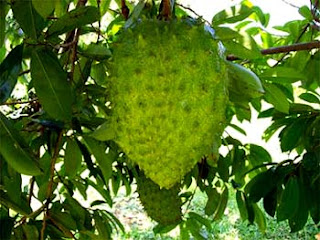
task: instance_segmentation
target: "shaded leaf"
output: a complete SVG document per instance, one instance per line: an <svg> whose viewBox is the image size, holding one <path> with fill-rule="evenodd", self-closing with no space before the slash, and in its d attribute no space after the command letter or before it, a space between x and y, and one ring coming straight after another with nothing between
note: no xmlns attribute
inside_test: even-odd
<svg viewBox="0 0 320 240"><path fill-rule="evenodd" d="M17 82L17 79L22 68L21 67L23 49L23 45L18 45L11 51L3 61L0 66L0 103L2 103L6 101L10 96Z"/></svg>
<svg viewBox="0 0 320 240"><path fill-rule="evenodd" d="M300 80L304 80L305 79L305 75L296 69L294 68L289 67L277 66L278 67L270 68L269 68L260 75L259 76L260 78L274 82L283 83L293 83Z"/></svg>
<svg viewBox="0 0 320 240"><path fill-rule="evenodd" d="M216 220L220 219L223 215L227 205L229 194L228 188L225 186L224 190L221 195L220 201L217 209L214 215L214 220Z"/></svg>
<svg viewBox="0 0 320 240"><path fill-rule="evenodd" d="M264 214L258 206L257 204L253 204L254 216L254 220L257 224L260 231L264 234L266 230L267 226L266 219Z"/></svg>
<svg viewBox="0 0 320 240"><path fill-rule="evenodd" d="M70 82L67 81L67 74L62 68L57 58L53 53L48 50L42 49L44 50L37 50L33 51L31 61L31 71L32 81L34 86L36 90L36 93L43 107L48 113L48 114L56 119L60 120L64 120L68 121L71 120L71 108L73 100L73 95L71 89Z"/></svg>
<svg viewBox="0 0 320 240"><path fill-rule="evenodd" d="M31 224L23 224L22 227L25 237L26 240L30 240L39 239L39 234L38 230L36 226Z"/></svg>
<svg viewBox="0 0 320 240"><path fill-rule="evenodd" d="M111 148L108 149L109 151L107 152L107 146L103 143L96 140L90 137L84 137L85 142L87 145L90 151L94 156L102 172L106 184L112 175L112 165L113 161L118 157L117 152L115 151Z"/></svg>
<svg viewBox="0 0 320 240"><path fill-rule="evenodd" d="M248 199L253 202L257 202L262 198L264 197L275 187L276 183L274 180L274 173L271 169L261 173L257 175L249 182L245 188L245 191L248 195Z"/></svg>
<svg viewBox="0 0 320 240"><path fill-rule="evenodd" d="M203 225L209 230L213 229L212 228L211 224L209 220L194 212L190 212L188 213L190 217L191 218L192 218L196 220Z"/></svg>
<svg viewBox="0 0 320 240"><path fill-rule="evenodd" d="M72 139L68 139L67 141L67 145L66 147L64 161L65 171L66 175L72 178L74 177L80 168L81 166L82 159L82 155L77 143Z"/></svg>
<svg viewBox="0 0 320 240"><path fill-rule="evenodd" d="M244 220L248 219L248 213L246 205L246 198L245 194L241 191L237 191L236 194L236 200L237 204L241 219L244 221Z"/></svg>
<svg viewBox="0 0 320 240"><path fill-rule="evenodd" d="M55 4L56 0L48 0L42 1L44 0L32 0L32 2L33 6L36 10L43 18L47 18L53 11L55 7Z"/></svg>
<svg viewBox="0 0 320 240"><path fill-rule="evenodd" d="M27 145L14 127L13 127L11 122L4 116L0 112L0 137L1 141L0 148L0 152L9 165L18 172L24 174L29 175L33 175L33 176L41 174L42 172L36 159L34 158Z"/></svg>
<svg viewBox="0 0 320 240"><path fill-rule="evenodd" d="M299 206L299 188L298 184L297 177L293 176L294 177L290 177L288 181L285 185L285 187L282 193L278 208L277 209L277 221L282 221L290 218L295 215L295 213L300 210L298 210Z"/></svg>
<svg viewBox="0 0 320 240"><path fill-rule="evenodd" d="M80 50L80 54L91 59L93 59L99 61L107 59L111 57L111 52L109 48L108 47L101 44L90 44L85 50L81 51Z"/></svg>
<svg viewBox="0 0 320 240"><path fill-rule="evenodd" d="M216 188L211 188L207 190L206 193L208 197L208 199L205 208L205 214L209 216L214 214L219 204L221 195L217 192Z"/></svg>
<svg viewBox="0 0 320 240"><path fill-rule="evenodd" d="M6 0L0 0L0 49L3 46L5 38L6 25L5 24L5 18L7 14L9 9L5 1ZM1 62L1 57L0 60Z"/></svg>
<svg viewBox="0 0 320 240"><path fill-rule="evenodd" d="M266 212L268 214L272 217L276 216L275 215L276 210L277 206L277 189L276 187L268 193L266 195L263 200L263 205Z"/></svg>
<svg viewBox="0 0 320 240"><path fill-rule="evenodd" d="M38 13L34 8L32 4L32 0L15 0L17 1L12 1L12 5L11 5L14 16L17 21L24 32L25 34L34 39L38 39L37 38L44 27L45 26L44 21L44 20Z"/></svg>
<svg viewBox="0 0 320 240"><path fill-rule="evenodd" d="M76 28L79 28L87 24L89 24L95 22L99 20L100 16L99 10L95 7L91 6L81 6L69 12L60 18L50 26L47 32L47 33L50 37L54 35L59 35L70 31Z"/></svg>
<svg viewBox="0 0 320 240"><path fill-rule="evenodd" d="M0 191L0 204L9 208L22 215L27 215L31 213L32 211L31 207L28 204L26 200L27 199L22 199L18 202L14 202L8 195L8 194L1 190Z"/></svg>
<svg viewBox="0 0 320 240"><path fill-rule="evenodd" d="M287 126L283 129L279 135L280 141L281 139L281 144L280 144L282 152L290 151L297 147L302 136L305 131L306 127L307 127L305 119L297 119L291 124Z"/></svg>

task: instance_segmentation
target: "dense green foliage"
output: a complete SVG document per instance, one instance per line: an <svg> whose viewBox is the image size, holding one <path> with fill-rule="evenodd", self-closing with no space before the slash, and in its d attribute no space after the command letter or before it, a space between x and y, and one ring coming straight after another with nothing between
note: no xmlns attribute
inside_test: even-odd
<svg viewBox="0 0 320 240"><path fill-rule="evenodd" d="M130 69L126 72L117 70L123 62L132 67L135 55L123 60L123 49L120 59L113 59L113 52L125 31L147 18L184 19L193 24L201 24L204 20L187 17L194 12L178 4L173 9L173 15L168 15L164 0L158 12L160 1L146 1L124 5L126 1L64 0L0 0L0 213L1 239L110 239L119 230L124 231L122 224L104 205L111 207L120 188L124 187L128 195L135 189L140 170L131 163L136 163L126 151L134 152L135 147L127 147L136 142L124 136L140 129L127 129L120 138L125 142L123 150L114 135L114 126L109 124L116 103L130 101L130 94L117 95L112 87L113 71L122 75L121 89L129 86L131 75L135 84L141 84L133 73L138 69ZM170 189L182 203L182 218L168 226L165 220L154 228L154 233L165 233L179 226L181 239L203 239L203 228L211 231L211 222L221 219L228 203L230 188L235 189L237 206L242 220L255 223L263 234L267 229L265 213L281 221L286 220L292 232L301 231L308 220L319 226L320 214L320 102L319 1L312 0L298 10L304 20L295 20L275 28L285 34L277 35L267 31L270 16L246 0L238 5L217 13L206 28L213 36L215 42L219 42L219 53L226 61L229 100L215 111L224 111L226 124L245 135L245 130L234 124L233 119L250 121L252 111L257 111L260 118L269 118L273 121L262 136L266 141L278 133L282 152L288 153L288 159L273 159L264 148L254 143L243 143L226 133L220 140L212 142L211 152L206 151L210 140L204 140L205 151L192 157L200 157L185 172L179 173L180 189ZM203 37L187 48L196 60L191 65L201 64L200 70L216 66L202 55L200 59ZM206 202L202 207L204 214L187 209L193 199L195 187L206 195ZM179 53L176 60L162 68L159 78L173 68L178 79L183 73ZM155 80L160 66L148 61L150 79ZM175 139L172 148L181 152L182 159L191 154ZM208 75L202 75L206 90L210 82L206 77L216 74L212 69L207 69ZM176 38L168 36L171 41L164 50L175 51ZM166 207L170 201L152 198L153 204ZM88 193L93 188L103 200L91 200ZM179 86L174 85L166 91L176 96ZM205 113L194 111L196 115L206 122ZM167 57L160 49L154 48L154 54ZM166 89L162 84L152 87L160 92ZM220 141L227 152L219 154ZM144 66L138 61L139 68L136 74L141 74ZM203 129L199 129L202 137L212 137L211 133L203 134ZM190 73L190 77L198 78L201 72ZM163 190L152 185L156 195ZM111 9L109 4L115 4L120 11ZM145 110L134 109L141 117ZM80 201L80 196L88 202L90 207ZM127 34L125 47L131 36ZM131 12L128 19L126 12L127 8ZM176 127L171 125L168 129L174 131ZM187 138L189 148L192 138ZM196 148L204 147L198 142ZM189 131L198 131L196 126ZM129 49L135 54L140 51ZM119 110L123 117L124 109ZM156 167L166 168L164 164ZM280 46L292 46L285 49Z"/></svg>

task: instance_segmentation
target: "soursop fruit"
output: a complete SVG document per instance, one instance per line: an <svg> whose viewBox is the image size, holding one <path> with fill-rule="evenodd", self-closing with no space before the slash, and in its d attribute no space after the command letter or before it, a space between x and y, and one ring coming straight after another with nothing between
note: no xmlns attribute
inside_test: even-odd
<svg viewBox="0 0 320 240"><path fill-rule="evenodd" d="M194 166L203 156L211 153L213 146L220 142L220 137L224 129L225 115L225 110L227 102L227 74L225 62L219 55L218 43L213 39L211 34L205 30L203 24L191 24L183 20L163 21L152 19L146 19L139 22L132 28L122 32L113 47L113 57L110 68L110 100L112 104L112 115L110 121L111 126L114 132L114 139L122 148L129 158L143 170L145 174L161 187L170 188L180 181Z"/></svg>
<svg viewBox="0 0 320 240"><path fill-rule="evenodd" d="M137 192L138 190L140 200L143 206L149 217L163 225L169 225L176 224L180 222L182 218L181 208L182 204L181 198L178 196L180 189L178 184L169 189L164 188L160 189L159 185L155 183L144 175L145 174L141 173L137 178Z"/></svg>

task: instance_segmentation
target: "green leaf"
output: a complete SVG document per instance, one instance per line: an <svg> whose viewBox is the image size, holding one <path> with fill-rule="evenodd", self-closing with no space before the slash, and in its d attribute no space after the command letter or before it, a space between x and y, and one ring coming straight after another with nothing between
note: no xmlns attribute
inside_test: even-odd
<svg viewBox="0 0 320 240"><path fill-rule="evenodd" d="M113 127L111 125L109 121L106 121L106 122L102 124L97 128L96 128L94 132L90 134L90 136L96 139L101 141L105 141L114 139L115 135L115 131Z"/></svg>
<svg viewBox="0 0 320 240"><path fill-rule="evenodd" d="M264 234L266 230L267 226L266 219L264 214L258 206L257 204L253 204L254 216L254 220L257 224L260 231L261 232Z"/></svg>
<svg viewBox="0 0 320 240"><path fill-rule="evenodd" d="M78 52L82 55L91 59L93 59L99 61L105 60L111 57L111 52L109 48L108 47L101 44L90 44L85 50Z"/></svg>
<svg viewBox="0 0 320 240"><path fill-rule="evenodd" d="M70 82L67 81L67 74L62 68L57 58L53 53L48 50L37 50L33 51L31 61L31 71L32 81L36 91L36 93L44 109L48 114L56 119L61 120L65 120L67 121L71 120L71 108L73 100L73 94L72 94Z"/></svg>
<svg viewBox="0 0 320 240"><path fill-rule="evenodd" d="M306 79L306 76L301 72L294 68L279 66L273 68L269 68L260 75L259 76L260 78L274 82L281 83L293 83L297 81Z"/></svg>
<svg viewBox="0 0 320 240"><path fill-rule="evenodd" d="M70 31L76 28L79 28L85 25L93 23L99 20L100 16L99 11L96 7L90 6L81 6L69 12L63 16L61 17L48 28L47 35L51 37L59 35Z"/></svg>
<svg viewBox="0 0 320 240"><path fill-rule="evenodd" d="M305 131L307 126L306 121L303 117L302 119L298 119L293 122L292 124L288 125L280 132L279 137L281 141L280 147L283 152L290 151L297 147L302 136Z"/></svg>
<svg viewBox="0 0 320 240"><path fill-rule="evenodd" d="M307 222L309 214L307 201L306 197L307 195L306 188L307 188L304 184L301 177L298 178L298 183L299 189L298 191L299 195L298 200L299 198L298 208L293 217L289 218L289 224L291 231L292 232L296 232L300 230L304 227Z"/></svg>
<svg viewBox="0 0 320 240"><path fill-rule="evenodd" d="M177 224L165 225L157 224L159 225L157 225L153 228L153 232L156 234L162 234L167 233L174 229L175 227L176 229Z"/></svg>
<svg viewBox="0 0 320 240"><path fill-rule="evenodd" d="M264 83L264 85L263 85L266 91L265 97L268 102L272 104L275 108L277 110L284 113L289 113L290 104L289 103L286 96L283 92L282 90L281 90L276 86L274 84Z"/></svg>
<svg viewBox="0 0 320 240"><path fill-rule="evenodd" d="M9 216L9 210L6 210L2 205L0 208L0 227L1 225L0 234L0 239L10 239L10 237L12 234L13 226L14 228L15 219Z"/></svg>
<svg viewBox="0 0 320 240"><path fill-rule="evenodd" d="M209 216L214 214L219 204L221 195L217 192L216 188L211 188L206 191L208 198L205 208L205 214Z"/></svg>
<svg viewBox="0 0 320 240"><path fill-rule="evenodd" d="M242 38L242 35L236 31L232 30L231 28L225 27L217 27L213 30L215 30L215 35L218 37L216 38L223 41L226 40L238 39Z"/></svg>
<svg viewBox="0 0 320 240"><path fill-rule="evenodd" d="M314 17L313 16L311 11L308 6L305 5L299 8L299 13L305 18L310 21L312 21Z"/></svg>
<svg viewBox="0 0 320 240"><path fill-rule="evenodd" d="M0 148L0 153L4 158L10 166L18 172L23 174L35 176L36 175L40 175L42 172L37 161L33 156L29 148L23 139L12 125L12 123L4 116L0 113L0 137L1 141Z"/></svg>
<svg viewBox="0 0 320 240"><path fill-rule="evenodd" d="M230 174L229 171L229 165L226 160L228 159L220 157L218 160L218 165L217 170L219 174L219 175L224 182L228 182Z"/></svg>
<svg viewBox="0 0 320 240"><path fill-rule="evenodd" d="M22 227L24 234L26 240L30 240L39 239L39 233L37 227L35 225L27 224L23 224Z"/></svg>
<svg viewBox="0 0 320 240"><path fill-rule="evenodd" d="M55 5L56 0L44 0L46 1L40 0L32 0L32 2L33 6L36 10L44 19L46 18L54 11Z"/></svg>
<svg viewBox="0 0 320 240"><path fill-rule="evenodd" d="M107 222L100 216L99 216L97 212L95 212L94 215L94 220L96 228L97 229L99 234L99 238L97 239L106 240L111 239L111 232L110 228L111 228Z"/></svg>
<svg viewBox="0 0 320 240"><path fill-rule="evenodd" d="M18 202L13 201L8 195L8 194L1 190L0 191L0 204L9 208L22 215L27 215L31 213L32 211L31 207L30 207L25 199L22 199Z"/></svg>
<svg viewBox="0 0 320 240"><path fill-rule="evenodd" d="M214 16L212 20L212 25L215 26L225 23L235 23L243 20L253 13L253 9L245 5L241 4L237 5L236 5L224 10L219 12L215 15Z"/></svg>
<svg viewBox="0 0 320 240"><path fill-rule="evenodd" d="M17 1L12 1L12 5L11 5L14 15L14 17L17 21L24 32L25 34L34 39L38 39L37 38L44 27L45 25L44 20L38 13L34 8L32 4L32 0L15 0Z"/></svg>
<svg viewBox="0 0 320 240"><path fill-rule="evenodd" d="M191 219L192 218L194 219L203 225L208 229L206 230L210 230L212 229L211 222L209 220L194 212L190 212L188 213Z"/></svg>
<svg viewBox="0 0 320 240"><path fill-rule="evenodd" d="M272 217L276 216L275 215L276 210L277 206L277 189L276 187L268 193L266 195L263 200L263 205L266 212Z"/></svg>
<svg viewBox="0 0 320 240"><path fill-rule="evenodd" d="M6 25L5 18L7 14L9 9L7 4L5 0L0 0L0 49L4 44L5 39ZM0 59L1 61L1 57Z"/></svg>
<svg viewBox="0 0 320 240"><path fill-rule="evenodd" d="M320 99L315 95L311 93L301 93L303 94L299 95L299 99L300 98L310 103L315 103L320 104Z"/></svg>
<svg viewBox="0 0 320 240"><path fill-rule="evenodd" d="M224 190L221 195L220 201L217 209L214 215L214 218L212 219L216 220L220 219L222 217L227 206L227 205L229 194L227 186L225 186Z"/></svg>
<svg viewBox="0 0 320 240"><path fill-rule="evenodd" d="M111 148L107 148L107 146L103 143L96 140L90 137L84 137L84 140L88 147L90 151L94 156L102 172L106 184L111 177L112 175L112 164L113 162L118 156L117 152ZM105 152L108 151L107 153Z"/></svg>
<svg viewBox="0 0 320 240"><path fill-rule="evenodd" d="M82 155L77 143L72 139L68 139L67 142L67 144L65 152L64 162L65 170L65 174L71 178L74 178L76 175L81 166L82 159Z"/></svg>
<svg viewBox="0 0 320 240"><path fill-rule="evenodd" d="M205 237L201 235L201 225L195 220L191 218L188 218L187 222L186 220L186 226L189 231L190 229L191 234L193 235L194 239L199 240L203 240L207 239Z"/></svg>
<svg viewBox="0 0 320 240"><path fill-rule="evenodd" d="M248 213L246 205L246 198L245 194L241 191L237 191L236 194L236 200L240 215L240 216L243 221L247 219L248 219Z"/></svg>
<svg viewBox="0 0 320 240"><path fill-rule="evenodd" d="M245 40L242 42L237 42L233 40L227 40L223 41L223 43L226 48L228 53L234 54L234 55L242 58L243 59L256 59L261 57L261 53L257 48L255 43L252 37L248 36L246 38L242 38Z"/></svg>
<svg viewBox="0 0 320 240"><path fill-rule="evenodd" d="M50 211L50 217L56 222L58 222L68 229L72 230L76 230L77 228L77 224L75 220L74 220L70 214L71 213L63 212L56 212Z"/></svg>
<svg viewBox="0 0 320 240"><path fill-rule="evenodd" d="M262 147L258 145L254 144L249 144L250 153L248 156L248 160L252 163L254 163L251 165L256 166L264 163L268 163L272 162L272 160L271 156L268 151L267 151Z"/></svg>
<svg viewBox="0 0 320 240"><path fill-rule="evenodd" d="M264 197L275 187L276 183L274 180L274 173L271 169L257 175L249 182L245 188L245 191L248 195L248 199L253 202L257 202L262 198Z"/></svg>
<svg viewBox="0 0 320 240"><path fill-rule="evenodd" d="M292 176L285 185L285 187L280 200L279 205L277 209L277 221L282 221L288 219L289 219L294 216L297 211L299 211L299 188L297 178L298 177Z"/></svg>
<svg viewBox="0 0 320 240"><path fill-rule="evenodd" d="M0 66L0 103L2 103L6 101L10 96L17 82L17 79L21 70L21 66L23 49L23 45L18 45L11 51L3 61Z"/></svg>

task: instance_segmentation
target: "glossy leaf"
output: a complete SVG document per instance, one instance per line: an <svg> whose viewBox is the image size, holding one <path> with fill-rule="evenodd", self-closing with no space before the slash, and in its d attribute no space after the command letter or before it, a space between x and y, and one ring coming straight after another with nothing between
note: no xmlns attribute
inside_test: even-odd
<svg viewBox="0 0 320 240"><path fill-rule="evenodd" d="M10 96L17 82L18 77L20 72L21 72L21 66L23 49L23 45L19 45L13 49L7 56L0 65L0 103L2 103L6 101Z"/></svg>
<svg viewBox="0 0 320 240"><path fill-rule="evenodd" d="M260 165L260 164L272 162L272 159L268 151L266 150L262 147L258 145L254 144L251 144L249 145L250 153L248 157L250 162L251 161L255 163L254 166L256 165Z"/></svg>
<svg viewBox="0 0 320 240"><path fill-rule="evenodd" d="M42 172L37 161L33 156L24 140L22 138L9 120L4 116L0 112L0 136L1 140L0 149L0 153L11 167L15 169L17 172L28 175L33 175L33 176L41 174Z"/></svg>
<svg viewBox="0 0 320 240"><path fill-rule="evenodd" d="M36 93L39 98L40 102L45 110L51 116L58 120L71 121L71 108L73 100L73 95L71 89L70 82L67 81L67 75L61 66L57 58L53 53L48 50L36 50L32 52L31 65L31 71L32 81L36 91Z"/></svg>
<svg viewBox="0 0 320 240"><path fill-rule="evenodd" d="M81 166L82 159L82 155L80 150L76 142L72 139L68 139L67 141L67 145L66 147L64 161L65 171L66 175L70 177L71 178L75 177Z"/></svg>
<svg viewBox="0 0 320 240"><path fill-rule="evenodd" d="M100 16L99 11L96 7L90 6L83 6L75 9L69 12L63 16L61 17L56 21L48 28L47 35L51 37L54 35L59 35L70 31L76 28L79 28L87 24L93 23L97 21L98 21Z"/></svg>
<svg viewBox="0 0 320 240"><path fill-rule="evenodd" d="M17 21L25 34L34 39L38 39L37 38L44 27L45 26L44 21L44 20L33 7L32 0L15 0L17 1L13 1L11 6L13 11L14 16Z"/></svg>

